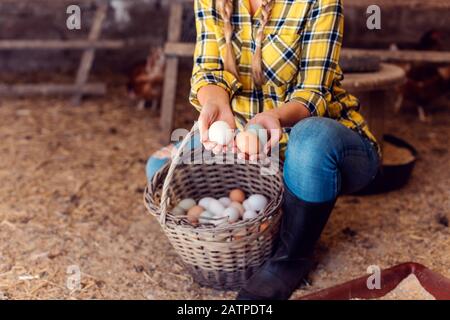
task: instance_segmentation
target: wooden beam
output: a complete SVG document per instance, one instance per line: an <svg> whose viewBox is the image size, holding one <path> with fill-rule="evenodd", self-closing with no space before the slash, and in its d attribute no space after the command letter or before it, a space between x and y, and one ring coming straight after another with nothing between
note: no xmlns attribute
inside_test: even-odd
<svg viewBox="0 0 450 320"><path fill-rule="evenodd" d="M17 96L40 95L50 95L55 94L66 95L70 95L81 90L83 94L88 95L104 95L106 92L106 88L105 84L101 83L93 83L85 84L81 87L76 86L72 84L43 83L42 83L40 84L22 84L10 85L0 84L0 96Z"/></svg>
<svg viewBox="0 0 450 320"><path fill-rule="evenodd" d="M423 62L439 64L450 64L450 52L446 51L427 51L405 50L396 50L398 51L390 50L366 49L356 49L346 48L342 50L341 56L348 58L364 56L365 57L369 56L378 58L383 62ZM194 53L195 47L195 43L168 42L165 46L165 53L169 56L188 57L192 57Z"/></svg>
<svg viewBox="0 0 450 320"><path fill-rule="evenodd" d="M379 58L383 62L423 62L439 64L450 64L450 52L446 51L427 51L405 50L385 50L363 49L343 49L341 55L349 58L353 57L362 56L369 56Z"/></svg>
<svg viewBox="0 0 450 320"><path fill-rule="evenodd" d="M121 49L127 46L127 42L120 40L100 40L96 41L82 40L0 40L0 50L23 50L27 49L32 50L51 50L74 49Z"/></svg>
<svg viewBox="0 0 450 320"><path fill-rule="evenodd" d="M192 57L194 53L195 48L195 44L193 43L173 43L167 42L169 43L166 43L164 51L167 56L188 57Z"/></svg>
<svg viewBox="0 0 450 320"><path fill-rule="evenodd" d="M81 87L86 83L94 60L95 54L95 49L87 49L83 53L80 64L78 69L76 78L75 85ZM108 4L103 2L98 5L94 18L93 23L88 38L89 41L97 41L100 36L102 29L103 23L105 19L107 14ZM82 97L82 93L80 90L80 93L75 95L72 99L72 104L76 106L80 104Z"/></svg>

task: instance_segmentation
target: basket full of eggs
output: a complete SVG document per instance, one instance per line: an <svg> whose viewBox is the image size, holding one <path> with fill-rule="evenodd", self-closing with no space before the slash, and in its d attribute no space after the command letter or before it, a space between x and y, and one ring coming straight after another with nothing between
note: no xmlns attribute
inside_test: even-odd
<svg viewBox="0 0 450 320"><path fill-rule="evenodd" d="M197 130L197 123L181 143L171 161L158 171L146 188L144 196L145 204L149 212L158 219L162 228L194 279L199 284L217 289L230 290L239 289L258 267L262 265L271 255L280 225L283 184L280 170L267 171L267 165L259 162L238 161L233 153L207 157L201 149L185 148ZM217 127L228 130L220 138L225 145L235 136L231 133L228 137L229 127L222 123ZM189 158L192 161L181 161Z"/></svg>

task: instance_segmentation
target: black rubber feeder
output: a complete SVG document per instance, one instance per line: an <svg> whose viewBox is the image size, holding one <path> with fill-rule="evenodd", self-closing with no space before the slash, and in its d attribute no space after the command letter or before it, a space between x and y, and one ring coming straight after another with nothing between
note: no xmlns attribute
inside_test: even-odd
<svg viewBox="0 0 450 320"><path fill-rule="evenodd" d="M411 176L417 159L418 153L414 147L402 139L390 134L387 134L382 137L384 141L393 145L398 148L403 148L408 150L412 156L412 160L401 164L383 164L373 181L363 189L355 194L361 195L380 194L400 189L407 184Z"/></svg>

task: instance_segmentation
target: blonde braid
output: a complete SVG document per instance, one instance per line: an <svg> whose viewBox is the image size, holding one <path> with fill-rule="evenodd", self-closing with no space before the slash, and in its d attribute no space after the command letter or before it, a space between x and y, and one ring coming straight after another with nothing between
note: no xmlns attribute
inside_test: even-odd
<svg viewBox="0 0 450 320"><path fill-rule="evenodd" d="M257 32L255 44L256 45L255 52L254 56L252 60L252 74L254 82L257 86L261 86L264 82L263 66L262 55L262 44L264 40L264 30L266 26L270 19L273 7L275 0L262 0L261 7L262 11L261 23Z"/></svg>
<svg viewBox="0 0 450 320"><path fill-rule="evenodd" d="M235 52L232 43L233 27L231 21L233 10L233 0L218 0L220 14L224 22L224 33L226 45L226 50L224 58L224 66L225 70L233 74L239 80L239 73L237 69ZM264 39L264 30L271 16L274 0L262 0L261 9L262 14L261 23L257 32L255 53L252 62L252 76L254 81L257 86L261 86L264 82L263 68L262 63L262 43Z"/></svg>
<svg viewBox="0 0 450 320"><path fill-rule="evenodd" d="M226 50L224 58L224 69L229 72L233 74L239 80L239 74L236 63L236 58L232 42L233 31L233 27L231 21L233 10L233 0L219 0L219 11L221 15L224 22L224 33L226 45Z"/></svg>

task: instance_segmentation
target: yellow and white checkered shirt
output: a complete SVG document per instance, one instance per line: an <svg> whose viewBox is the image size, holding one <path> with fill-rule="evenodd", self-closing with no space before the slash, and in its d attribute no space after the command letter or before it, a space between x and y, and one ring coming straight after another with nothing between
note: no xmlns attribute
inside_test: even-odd
<svg viewBox="0 0 450 320"><path fill-rule="evenodd" d="M303 103L309 110L312 116L321 116L333 118L348 127L364 135L376 144L375 139L359 111L360 105L358 100L342 88L343 72L338 64L343 36L343 9L341 0L276 0L272 12L271 17L264 31L265 37L262 45L263 67L266 82L260 88L253 83L251 72L251 64L255 46L255 37L260 23L261 9L251 16L249 0L234 0L234 11L232 17L232 24L234 28L233 43L240 75L240 79L236 79L230 72L224 71L223 58L225 54L225 41L223 29L223 21L216 6L216 0L195 0L197 39L194 57L194 65L191 83L190 101L199 111L201 107L196 94L204 86L211 84L220 86L230 94L231 106L237 120L238 127L242 127L250 119L258 113L278 107L284 103L293 100ZM286 134L281 143L286 143Z"/></svg>

